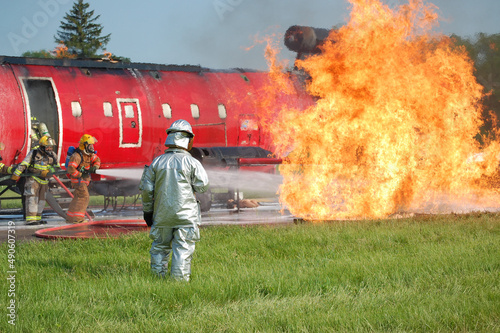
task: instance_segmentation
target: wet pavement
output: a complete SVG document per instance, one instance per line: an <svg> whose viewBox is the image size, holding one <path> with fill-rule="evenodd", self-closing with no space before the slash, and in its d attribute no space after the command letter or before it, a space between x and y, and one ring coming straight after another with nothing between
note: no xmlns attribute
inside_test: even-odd
<svg viewBox="0 0 500 333"><path fill-rule="evenodd" d="M268 224L290 224L294 222L294 218L288 210L282 208L276 200L261 200L257 208L239 208L229 209L222 206L213 206L209 212L202 213L202 227L226 225L245 225ZM23 223L22 214L0 215L0 242L4 242L8 239L9 229L15 231L16 240L44 240L44 238L36 237L35 232L46 229L69 226L64 219L51 210L46 209L43 216L47 223L43 225L28 226ZM95 216L93 221L100 222L118 220L133 223L143 223L142 214L142 207L125 208L117 211L105 211L97 209L92 210ZM13 231L9 233L14 235Z"/></svg>

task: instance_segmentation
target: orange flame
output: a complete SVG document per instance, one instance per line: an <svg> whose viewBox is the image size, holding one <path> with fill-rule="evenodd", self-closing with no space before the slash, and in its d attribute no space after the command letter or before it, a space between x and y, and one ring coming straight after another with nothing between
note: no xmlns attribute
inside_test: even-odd
<svg viewBox="0 0 500 333"><path fill-rule="evenodd" d="M68 48L64 42L60 40L59 45L57 45L53 52L54 53L56 58L60 59L65 58L73 59L76 58L76 54L72 54L68 52Z"/></svg>
<svg viewBox="0 0 500 333"><path fill-rule="evenodd" d="M408 4L392 9L377 0L350 0L352 7L350 22L329 35L329 40L322 48L322 53L297 62L297 66L307 72L311 78L307 86L308 91L318 98L314 106L303 111L282 107L274 114L266 110L261 117L277 145L276 152L279 156L287 156L287 161L280 170L285 179L280 191L280 199L294 215L307 219L380 218L402 211L416 211L435 212L443 202L464 209L466 204L483 207L499 201L498 190L490 185L497 180L500 143L484 138L486 143L481 148L476 138L480 127L482 88L473 77L473 64L462 48L455 47L450 37L431 34L431 30L437 23L436 7L419 0L410 0ZM272 71L273 78L280 78L274 88L281 91L290 84L283 81L283 77Z"/></svg>
<svg viewBox="0 0 500 333"><path fill-rule="evenodd" d="M68 58L72 59L76 58L76 55L68 52L68 47L63 43L65 42L60 41L58 45L54 50L53 52L55 55L55 57L60 59L64 58Z"/></svg>
<svg viewBox="0 0 500 333"><path fill-rule="evenodd" d="M112 55L113 55L112 53L108 51L104 51L103 55L104 55L103 61L104 60L114 61L113 60Z"/></svg>

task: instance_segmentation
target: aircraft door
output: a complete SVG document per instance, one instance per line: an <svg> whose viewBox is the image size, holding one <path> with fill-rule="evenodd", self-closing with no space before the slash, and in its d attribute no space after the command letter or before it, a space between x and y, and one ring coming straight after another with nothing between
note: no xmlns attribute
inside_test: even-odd
<svg viewBox="0 0 500 333"><path fill-rule="evenodd" d="M32 132L32 139L31 148L38 143L38 138L36 138L34 134L40 137L48 133L55 141L58 146L57 152L60 157L60 140L60 121L58 104L53 83L51 79L37 79L25 78L22 80L28 107Z"/></svg>
<svg viewBox="0 0 500 333"><path fill-rule="evenodd" d="M120 131L120 147L140 147L142 143L142 123L141 112L138 99L117 99L118 107L119 111Z"/></svg>

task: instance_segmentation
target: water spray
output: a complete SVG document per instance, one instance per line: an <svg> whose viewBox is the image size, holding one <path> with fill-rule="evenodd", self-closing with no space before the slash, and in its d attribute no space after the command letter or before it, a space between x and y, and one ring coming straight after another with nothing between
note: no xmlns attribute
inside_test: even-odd
<svg viewBox="0 0 500 333"><path fill-rule="evenodd" d="M242 170L229 170L207 169L207 172L211 187L230 187L237 188L240 190L246 190L272 192L276 193L283 180L281 175L258 172ZM122 168L118 169L100 169L95 172L102 176L113 177L119 179L130 179L140 181L144 170L136 168L135 169Z"/></svg>
<svg viewBox="0 0 500 333"><path fill-rule="evenodd" d="M100 169L96 171L96 175L97 174L104 176L112 177L120 179L125 179L140 180L144 169L140 169L136 168L134 169L122 168L120 169Z"/></svg>

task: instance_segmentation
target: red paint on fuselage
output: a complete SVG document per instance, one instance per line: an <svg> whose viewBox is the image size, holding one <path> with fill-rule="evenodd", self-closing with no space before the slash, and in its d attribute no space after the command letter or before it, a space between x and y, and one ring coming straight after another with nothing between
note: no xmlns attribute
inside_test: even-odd
<svg viewBox="0 0 500 333"><path fill-rule="evenodd" d="M2 154L4 161L10 164L20 163L30 148L30 118L33 112L30 107L35 101L32 95L30 100L26 80L45 82L50 96L50 85L53 89L54 109L46 112L57 112L57 118L52 126L55 132L53 136L58 144L59 162L63 164L68 147L77 145L82 134L87 133L96 137L98 141L95 147L102 162L102 168L142 167L164 151L165 131L176 119L185 119L191 123L195 136L195 147L233 147L243 145L253 145L268 149L271 143L260 128L242 133L242 122L256 119L256 97L262 88L268 84L268 73L236 70L216 71L194 67L174 67L155 65L133 64L116 66L87 61L46 61L38 59L0 57L3 64L0 68L0 95L2 102L0 113L2 140L6 147ZM308 106L313 100L297 85L297 95L292 97L290 102Z"/></svg>

